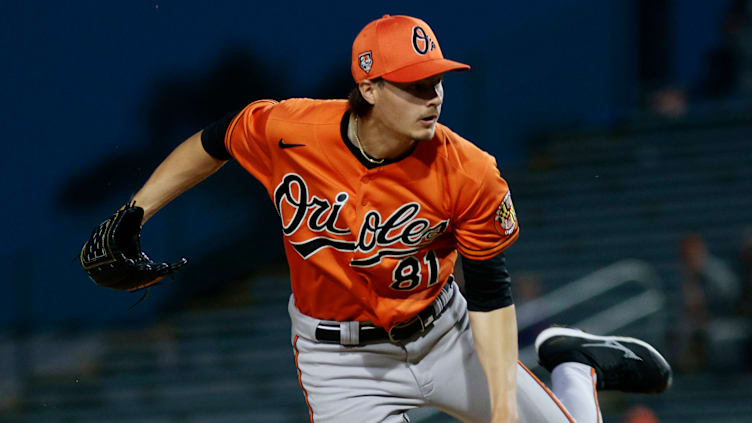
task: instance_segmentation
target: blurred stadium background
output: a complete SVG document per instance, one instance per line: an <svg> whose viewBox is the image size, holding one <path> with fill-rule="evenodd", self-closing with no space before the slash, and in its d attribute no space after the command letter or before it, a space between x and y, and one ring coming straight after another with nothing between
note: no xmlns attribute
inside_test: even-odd
<svg viewBox="0 0 752 423"><path fill-rule="evenodd" d="M445 55L473 65L469 73L446 76L443 122L495 156L513 191L522 233L508 253L519 313L522 360L536 366L529 346L536 332L551 322L575 324L586 329L644 337L664 350L676 371L673 389L661 396L600 395L605 422L752 422L752 77L752 11L747 1L610 0L473 3L384 1L371 5L332 2L142 1L48 1L0 1L2 131L10 151L2 157L3 242L0 246L0 423L113 422L185 423L284 422L308 421L293 363L285 304L289 290L276 215L261 186L233 163L161 212L145 227L143 244L157 258L189 257L191 264L172 281L152 290L145 302L129 310L139 297L95 288L77 264L76 254L92 227L128 199L172 147L218 117L257 98L344 97L351 87L349 59L351 41L363 24L385 13L415 15L432 24ZM422 409L411 416L418 422L450 422L448 416Z"/></svg>

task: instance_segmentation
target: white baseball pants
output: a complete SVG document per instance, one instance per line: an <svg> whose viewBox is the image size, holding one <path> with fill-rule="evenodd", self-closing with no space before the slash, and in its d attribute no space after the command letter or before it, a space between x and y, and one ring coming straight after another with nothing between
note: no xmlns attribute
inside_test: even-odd
<svg viewBox="0 0 752 423"><path fill-rule="evenodd" d="M292 322L292 342L299 379L311 417L311 423L336 423L408 422L407 411L417 407L434 407L466 423L486 423L490 421L490 402L486 378L475 351L465 301L455 284L453 288L455 298L430 329L414 340L402 344L380 343L358 346L348 346L316 342L315 331L318 320L302 314L295 307L292 295L288 307ZM565 405L527 369L520 362L517 377L517 394L519 423L575 423L599 423L600 419L592 372L557 372L563 374L558 384L568 391L563 397L570 403ZM573 386L579 391L573 393Z"/></svg>

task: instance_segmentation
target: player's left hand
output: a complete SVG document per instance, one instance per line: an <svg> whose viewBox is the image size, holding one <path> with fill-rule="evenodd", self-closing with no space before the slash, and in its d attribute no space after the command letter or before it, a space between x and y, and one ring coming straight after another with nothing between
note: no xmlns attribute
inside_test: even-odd
<svg viewBox="0 0 752 423"><path fill-rule="evenodd" d="M80 255L81 265L93 281L98 285L117 290L133 291L149 287L157 283L164 277L171 274L186 264L188 259L182 258L174 263L156 262L152 260L141 250L140 243L141 224L144 214L143 208L132 205L128 205L114 214L95 228L82 248Z"/></svg>

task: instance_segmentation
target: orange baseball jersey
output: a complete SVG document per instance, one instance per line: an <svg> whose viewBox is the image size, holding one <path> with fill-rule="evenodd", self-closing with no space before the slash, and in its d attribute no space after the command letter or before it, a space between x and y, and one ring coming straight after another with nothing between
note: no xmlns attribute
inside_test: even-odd
<svg viewBox="0 0 752 423"><path fill-rule="evenodd" d="M507 183L501 177L494 158L439 123L432 141L418 141L411 153L400 160L369 169L355 155L346 134L350 114L345 100L292 99L280 102L261 100L249 105L233 119L225 135L226 149L241 165L265 186L280 216L295 303L301 312L318 319L341 321L369 321L386 329L411 318L433 301L452 273L458 250L463 256L478 260L492 258L515 241L519 230Z"/></svg>

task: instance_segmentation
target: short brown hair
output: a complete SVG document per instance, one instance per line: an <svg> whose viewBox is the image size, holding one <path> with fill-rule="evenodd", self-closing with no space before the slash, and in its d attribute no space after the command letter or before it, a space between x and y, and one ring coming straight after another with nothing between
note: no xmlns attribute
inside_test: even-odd
<svg viewBox="0 0 752 423"><path fill-rule="evenodd" d="M364 117L369 114L373 106L362 95L357 84L351 91L348 96L348 103L350 110L355 116L360 117ZM376 78L371 81L380 84L384 83L382 78Z"/></svg>

